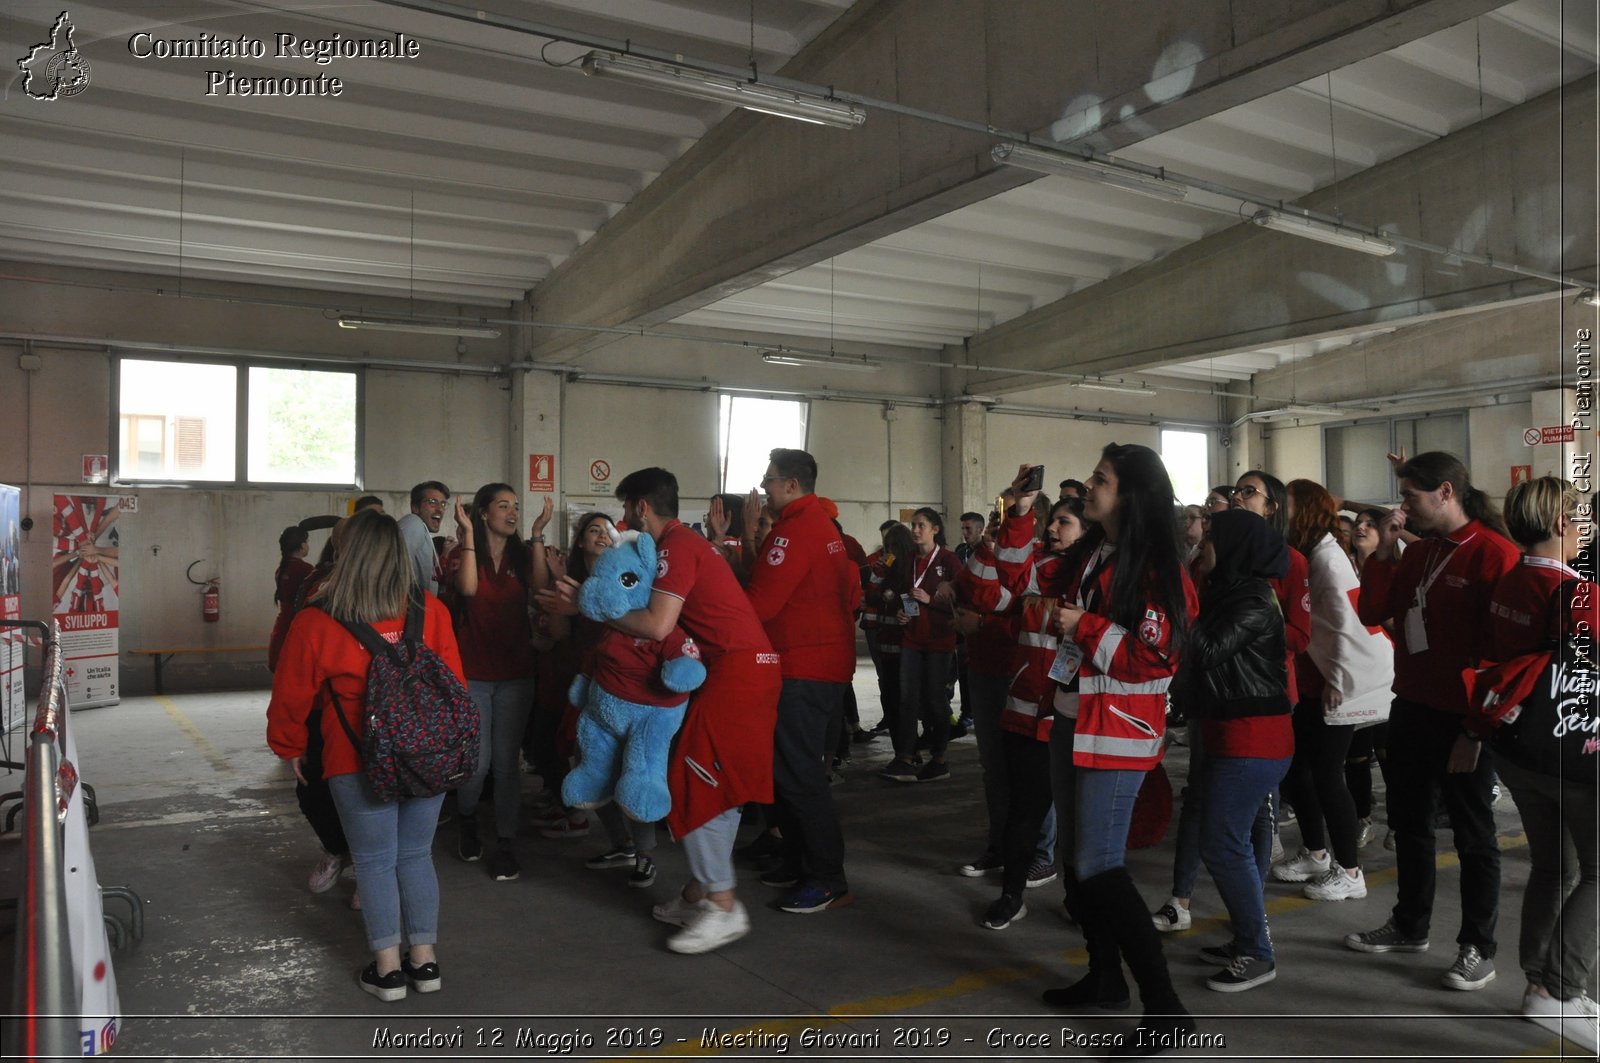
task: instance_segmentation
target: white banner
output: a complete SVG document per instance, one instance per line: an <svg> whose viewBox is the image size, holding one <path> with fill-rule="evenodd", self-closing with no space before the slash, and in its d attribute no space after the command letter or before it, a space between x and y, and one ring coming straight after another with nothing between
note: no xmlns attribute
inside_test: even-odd
<svg viewBox="0 0 1600 1063"><path fill-rule="evenodd" d="M0 619L17 620L21 617L20 578L20 489L0 483ZM7 733L23 724L27 717L24 690L24 672L26 637L23 629L0 627L0 733Z"/></svg>
<svg viewBox="0 0 1600 1063"><path fill-rule="evenodd" d="M119 703L119 614L118 531L116 526L121 510L118 497L56 494L53 522L54 548L51 589L53 613L60 626L69 700L76 709Z"/></svg>
<svg viewBox="0 0 1600 1063"><path fill-rule="evenodd" d="M72 788L63 829L67 918L75 978L79 996L79 1034L83 1056L97 1056L109 1051L117 1036L121 1012L98 878L90 846L80 769L69 708L64 714L59 749L62 758L60 777L62 786L70 779Z"/></svg>

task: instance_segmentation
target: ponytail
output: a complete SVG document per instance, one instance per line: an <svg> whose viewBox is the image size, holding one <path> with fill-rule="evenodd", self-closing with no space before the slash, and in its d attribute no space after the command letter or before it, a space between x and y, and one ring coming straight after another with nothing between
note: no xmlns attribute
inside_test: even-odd
<svg viewBox="0 0 1600 1063"><path fill-rule="evenodd" d="M1407 479L1424 491L1436 491L1445 481L1452 484L1468 519L1478 521L1509 541L1511 537L1503 517L1484 492L1472 486L1468 470L1460 459L1446 452L1434 451L1419 454L1397 467L1395 471L1396 478Z"/></svg>

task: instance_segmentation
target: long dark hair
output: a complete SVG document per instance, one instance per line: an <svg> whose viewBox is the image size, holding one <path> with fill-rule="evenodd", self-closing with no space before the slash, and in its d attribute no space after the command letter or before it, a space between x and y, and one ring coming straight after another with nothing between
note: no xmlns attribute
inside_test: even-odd
<svg viewBox="0 0 1600 1063"><path fill-rule="evenodd" d="M717 496L723 500L724 512L729 521L727 537L743 539L745 533L744 520L744 506L746 497L735 493L724 493Z"/></svg>
<svg viewBox="0 0 1600 1063"><path fill-rule="evenodd" d="M946 547L944 531L944 520L941 514L931 507L921 507L914 511L913 516L924 516L934 527L934 541L937 547Z"/></svg>
<svg viewBox="0 0 1600 1063"><path fill-rule="evenodd" d="M581 583L589 577L588 559L583 549L584 537L589 527L597 521L612 519L603 512L593 511L583 515L575 527L568 556L567 569L569 577Z"/></svg>
<svg viewBox="0 0 1600 1063"><path fill-rule="evenodd" d="M893 559L887 566L887 585L897 593L910 593L917 551L909 529L903 524L896 522L884 532L884 557Z"/></svg>
<svg viewBox="0 0 1600 1063"><path fill-rule="evenodd" d="M1480 522L1509 540L1511 536L1502 515L1483 491L1472 486L1469 474L1463 462L1452 454L1437 451L1420 453L1395 469L1396 479L1407 479L1423 491L1436 491L1446 481L1451 483L1467 517Z"/></svg>
<svg viewBox="0 0 1600 1063"><path fill-rule="evenodd" d="M472 505L471 518L477 548L474 552L480 571L493 572L493 563L489 552L484 514L496 495L503 493L509 493L516 497L516 491L510 484L496 482L483 485L475 494ZM505 549L505 556L514 575L524 585L528 584L531 562L527 546L518 533L508 537Z"/></svg>
<svg viewBox="0 0 1600 1063"><path fill-rule="evenodd" d="M1101 459L1111 465L1117 479L1119 533L1112 576L1110 600L1100 611L1129 632L1136 631L1145 617L1146 603L1152 601L1164 611L1171 628L1171 652L1176 653L1186 641L1190 622L1183 580L1183 553L1172 514L1176 505L1170 478L1157 452L1138 444L1111 444L1103 449ZM1105 537L1104 527L1092 523L1081 541L1087 549L1099 546Z"/></svg>
<svg viewBox="0 0 1600 1063"><path fill-rule="evenodd" d="M297 525L286 527L280 534L278 542L280 550L280 562L274 574L274 583L275 587L273 600L274 604L279 604L281 594L278 585L289 562L293 557L308 541L308 533Z"/></svg>

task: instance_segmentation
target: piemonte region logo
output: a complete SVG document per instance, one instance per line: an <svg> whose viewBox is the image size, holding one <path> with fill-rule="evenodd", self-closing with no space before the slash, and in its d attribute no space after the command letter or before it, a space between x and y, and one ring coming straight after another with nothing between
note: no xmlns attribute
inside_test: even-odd
<svg viewBox="0 0 1600 1063"><path fill-rule="evenodd" d="M73 44L74 25L64 10L53 24L49 40L33 46L17 64L23 73L22 87L30 98L48 101L74 96L87 89L91 76L90 66Z"/></svg>

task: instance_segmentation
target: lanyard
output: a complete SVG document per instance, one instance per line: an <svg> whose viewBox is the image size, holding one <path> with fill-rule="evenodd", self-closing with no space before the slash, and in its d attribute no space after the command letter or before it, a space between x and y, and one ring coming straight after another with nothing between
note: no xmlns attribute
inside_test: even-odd
<svg viewBox="0 0 1600 1063"><path fill-rule="evenodd" d="M1534 567L1553 569L1563 574L1567 579L1582 579L1581 575L1563 562L1554 559L1524 554L1520 563Z"/></svg>
<svg viewBox="0 0 1600 1063"><path fill-rule="evenodd" d="M1081 574L1077 590L1077 606L1088 611L1091 607L1089 603L1094 594L1088 592L1093 581L1114 549L1114 544L1103 541L1086 563Z"/></svg>
<svg viewBox="0 0 1600 1063"><path fill-rule="evenodd" d="M1448 543L1448 548L1439 559L1427 572L1424 579L1418 587L1416 594L1416 604L1425 608L1426 597L1430 588L1452 559L1456 548L1470 541L1477 533L1458 543L1448 539L1434 541Z"/></svg>
<svg viewBox="0 0 1600 1063"><path fill-rule="evenodd" d="M935 544L934 549L929 555L926 564L922 566L921 571L916 577L913 584L913 589L919 589L928 571L932 568L940 553L942 548Z"/></svg>

